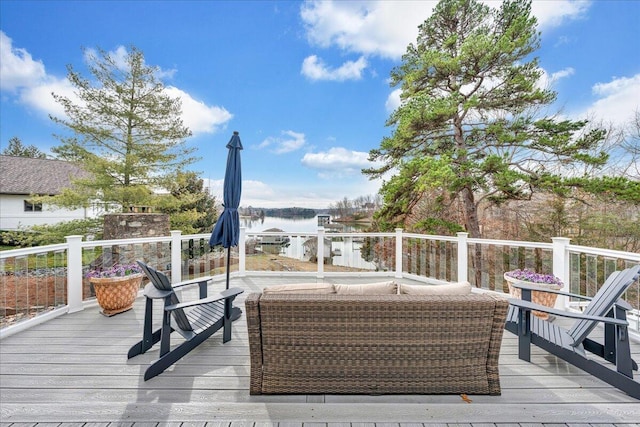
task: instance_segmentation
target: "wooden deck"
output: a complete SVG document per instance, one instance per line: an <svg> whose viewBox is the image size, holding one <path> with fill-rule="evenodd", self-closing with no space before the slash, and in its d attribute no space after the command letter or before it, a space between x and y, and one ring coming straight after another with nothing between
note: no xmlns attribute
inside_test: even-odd
<svg viewBox="0 0 640 427"><path fill-rule="evenodd" d="M110 318L102 317L97 306L55 319L0 341L0 426L53 425L188 426L365 427L408 427L427 425L520 426L564 425L568 426L605 425L640 426L640 402L577 369L534 347L531 364L517 359L517 344L514 336L505 331L500 361L502 396L469 396L470 403L458 395L407 395L395 396L341 395L249 396L249 354L244 316L234 323L233 340L223 345L219 332L163 374L147 382L142 377L147 364L158 355L156 350L127 361L126 354L129 347L141 337L144 302L140 298L133 310ZM247 293L275 283L309 282L315 279L270 276L233 279L232 286L242 286ZM327 278L325 281L363 283L372 279ZM640 344L634 343L634 360L640 360ZM245 292L236 304L242 308ZM221 290L225 284L218 282L213 287Z"/></svg>

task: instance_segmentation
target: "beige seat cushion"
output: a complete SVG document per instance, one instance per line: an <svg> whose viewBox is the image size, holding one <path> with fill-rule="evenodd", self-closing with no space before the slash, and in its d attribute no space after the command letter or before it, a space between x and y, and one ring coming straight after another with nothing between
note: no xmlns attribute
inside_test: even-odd
<svg viewBox="0 0 640 427"><path fill-rule="evenodd" d="M297 284L291 284L270 286L263 289L263 294L280 294L284 293L288 294L293 293L316 294L331 294L335 293L333 285L326 283L301 283Z"/></svg>
<svg viewBox="0 0 640 427"><path fill-rule="evenodd" d="M471 293L471 286L469 282L465 281L466 282L452 283L441 285L412 285L400 284L400 294L425 295L465 295Z"/></svg>
<svg viewBox="0 0 640 427"><path fill-rule="evenodd" d="M393 281L386 282L382 282L362 284L335 284L334 287L337 294L350 295L377 295L398 294L398 289L397 284Z"/></svg>

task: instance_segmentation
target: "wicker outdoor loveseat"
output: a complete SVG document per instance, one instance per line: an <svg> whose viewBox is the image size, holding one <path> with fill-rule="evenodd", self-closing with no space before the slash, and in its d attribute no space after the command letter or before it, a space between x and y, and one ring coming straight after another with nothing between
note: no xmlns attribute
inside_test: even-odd
<svg viewBox="0 0 640 427"><path fill-rule="evenodd" d="M255 293L248 295L245 303L251 362L250 394L486 394L497 395L501 393L498 366L498 358L508 305L506 300L486 294L467 293L463 295L437 295L405 294L363 295L355 288L362 285L325 285L324 291L307 293L273 292ZM335 293L339 286L348 286L340 293Z"/></svg>

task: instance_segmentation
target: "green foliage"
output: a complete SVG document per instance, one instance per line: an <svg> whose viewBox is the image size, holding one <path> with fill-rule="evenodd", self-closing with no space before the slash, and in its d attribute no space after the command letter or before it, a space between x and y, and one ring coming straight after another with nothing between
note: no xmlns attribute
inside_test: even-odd
<svg viewBox="0 0 640 427"><path fill-rule="evenodd" d="M215 207L215 199L203 185L203 180L199 178L195 172L179 172L164 184L164 188L168 189L169 193L159 197L157 207L159 211L170 215L170 229L179 229L185 234L190 234L210 232L217 219L217 213Z"/></svg>
<svg viewBox="0 0 640 427"><path fill-rule="evenodd" d="M382 166L363 171L373 178L379 178L391 171L398 172L384 183L381 192L386 204L377 216L378 222L386 226L403 224L425 198L440 190L449 194L443 200L460 200L465 229L474 237L480 237L478 206L483 202L499 205L511 200L528 200L537 190L566 196L571 188L580 187L590 191L607 191L614 196L630 200L638 198L637 185L621 178L566 177L563 173L563 166L587 165L596 169L606 164L608 157L600 148L607 132L601 128L585 131L586 121L559 120L535 115L539 108L554 101L556 93L540 88L537 84L542 72L532 54L539 46L536 18L531 15L530 1L504 1L496 10L476 0L442 0L437 5L432 16L421 25L416 43L408 46L401 65L391 72L392 85L402 87L402 104L390 117L387 124L393 127L392 136L384 138L379 148L370 152L370 160L382 162ZM414 224L429 229L435 224L457 224L446 218L426 218Z"/></svg>
<svg viewBox="0 0 640 427"><path fill-rule="evenodd" d="M155 205L151 188L157 188L161 182L195 160L191 155L194 149L186 147L186 138L192 134L181 121L181 104L179 99L166 95L163 84L157 79L158 67L146 66L142 51L132 47L126 56L123 65L106 51L86 51L88 58L88 66L92 79L85 78L69 64L67 77L75 91L79 101L53 93L55 101L63 107L65 114L63 118L51 116L52 120L66 129L69 133L57 136L62 144L51 149L59 158L81 163L92 177L74 180L74 187L51 199L49 203L70 207L86 206L91 200L100 200L106 203L121 206L125 212L133 205Z"/></svg>
<svg viewBox="0 0 640 427"><path fill-rule="evenodd" d="M41 151L34 145L29 145L25 146L19 138L14 136L15 137L10 138L8 146L2 151L1 155L12 156L24 157L37 158L41 158L43 159L47 157L46 154Z"/></svg>
<svg viewBox="0 0 640 427"><path fill-rule="evenodd" d="M49 225L37 225L26 227L16 231L4 231L1 236L2 243L13 246L22 247L26 247L41 246L66 242L65 236L74 235L93 236L94 239L98 240L102 238L103 219L85 219L83 220L75 220Z"/></svg>

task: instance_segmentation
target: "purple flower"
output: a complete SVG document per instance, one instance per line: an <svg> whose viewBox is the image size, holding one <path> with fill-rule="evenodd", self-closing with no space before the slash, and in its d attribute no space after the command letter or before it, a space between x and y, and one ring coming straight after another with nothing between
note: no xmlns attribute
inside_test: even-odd
<svg viewBox="0 0 640 427"><path fill-rule="evenodd" d="M101 278L118 277L122 277L130 275L142 273L142 269L136 264L129 264L125 265L121 264L116 264L111 267L105 269L101 268L97 269L88 271L85 276L88 278Z"/></svg>
<svg viewBox="0 0 640 427"><path fill-rule="evenodd" d="M524 269L522 270L518 269L518 270L509 271L505 273L505 275L513 278L519 280L537 283L550 284L554 284L562 286L562 281L557 277L552 274L544 274L538 273L528 269Z"/></svg>

